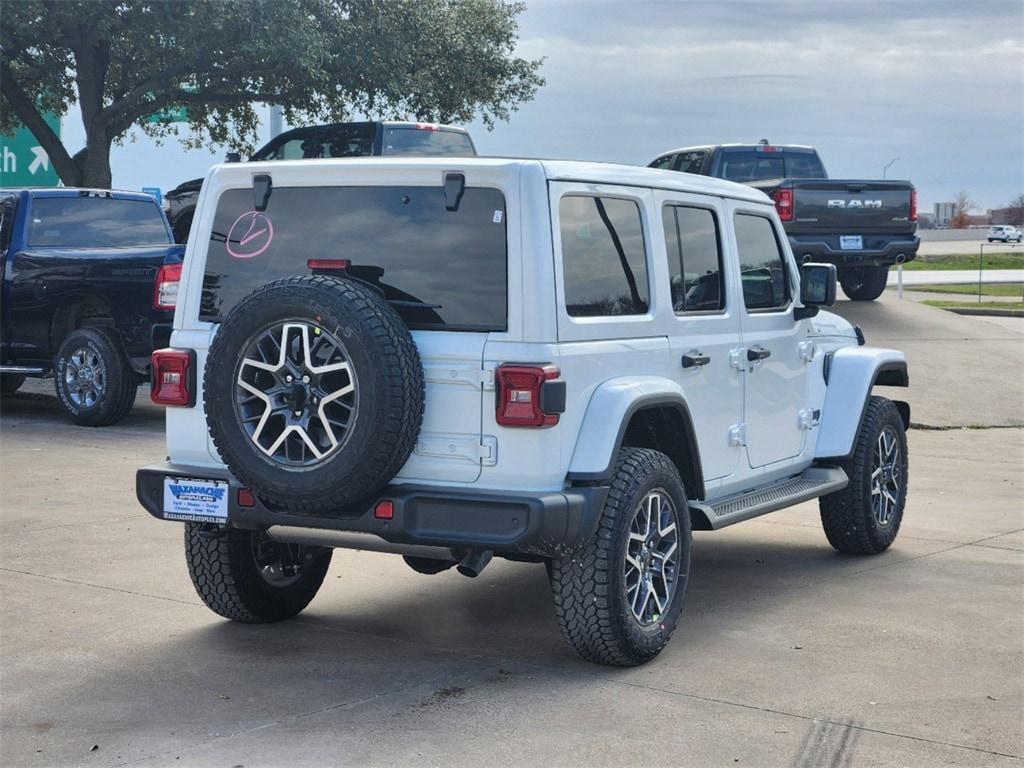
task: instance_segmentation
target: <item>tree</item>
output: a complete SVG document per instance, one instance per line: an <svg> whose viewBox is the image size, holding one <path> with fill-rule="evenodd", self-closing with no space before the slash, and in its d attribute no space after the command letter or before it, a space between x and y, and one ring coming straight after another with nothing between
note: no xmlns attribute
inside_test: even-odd
<svg viewBox="0 0 1024 768"><path fill-rule="evenodd" d="M383 118L410 117L426 121L468 121L479 115L489 128L532 97L544 80L537 73L542 62L514 56L521 3L502 0L43 0L7 0L0 29L0 131L8 131L20 122L31 130L66 186L111 186L110 153L112 143L123 141L132 125L159 139L177 135L186 146L227 145L244 153L254 149L258 124L254 103L280 104L289 123L339 121L356 112ZM87 145L74 156L42 119L45 110L63 114L76 100L80 104ZM151 117L179 105L187 108L187 124L153 121Z"/></svg>
<svg viewBox="0 0 1024 768"><path fill-rule="evenodd" d="M957 195L953 205L953 214L949 222L949 228L961 229L968 228L970 212L977 207L976 203L971 200L967 192L962 190Z"/></svg>
<svg viewBox="0 0 1024 768"><path fill-rule="evenodd" d="M1019 227L1024 225L1024 194L1020 194L1010 201L1008 207L1010 210L1008 223Z"/></svg>

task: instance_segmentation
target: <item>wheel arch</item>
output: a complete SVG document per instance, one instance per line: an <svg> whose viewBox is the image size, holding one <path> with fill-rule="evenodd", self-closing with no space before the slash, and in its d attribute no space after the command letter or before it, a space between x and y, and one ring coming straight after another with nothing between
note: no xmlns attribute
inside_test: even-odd
<svg viewBox="0 0 1024 768"><path fill-rule="evenodd" d="M600 385L591 398L576 443L567 478L572 483L604 482L611 478L619 449L624 446L651 448L665 453L676 465L690 498L703 499L705 492L702 466L690 411L682 389L674 382L652 378L611 380Z"/></svg>
<svg viewBox="0 0 1024 768"><path fill-rule="evenodd" d="M52 317L50 332L50 347L54 355L68 335L82 327L111 327L116 329L115 309L111 302L98 294L82 292L73 295L64 300Z"/></svg>
<svg viewBox="0 0 1024 768"><path fill-rule="evenodd" d="M849 457L868 402L876 386L909 387L909 377L905 353L896 350L866 347L845 347L830 353L823 370L827 387L814 458L819 461L842 461ZM910 404L896 399L895 403L906 429L910 427Z"/></svg>

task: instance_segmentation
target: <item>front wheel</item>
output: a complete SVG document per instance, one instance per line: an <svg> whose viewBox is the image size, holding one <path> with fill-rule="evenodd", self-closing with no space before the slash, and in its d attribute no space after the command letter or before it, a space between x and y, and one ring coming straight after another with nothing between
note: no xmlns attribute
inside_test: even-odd
<svg viewBox="0 0 1024 768"><path fill-rule="evenodd" d="M868 401L855 442L852 457L843 465L849 478L849 485L842 490L822 497L819 502L821 520L829 543L839 551L851 554L877 554L888 548L895 539L901 524L907 494L908 458L906 434L901 415L893 402L883 397L873 396Z"/></svg>
<svg viewBox="0 0 1024 768"><path fill-rule="evenodd" d="M839 270L839 281L846 295L852 300L875 300L883 293L887 283L889 266L883 266L879 267L864 267L843 269Z"/></svg>
<svg viewBox="0 0 1024 768"><path fill-rule="evenodd" d="M55 364L55 390L62 407L75 423L85 426L108 426L121 421L131 409L136 397L138 384L135 374L131 369L120 337L115 329L106 327L88 327L75 330L65 339L57 353Z"/></svg>
<svg viewBox="0 0 1024 768"><path fill-rule="evenodd" d="M184 532L185 552L189 573L196 591L208 608L225 618L244 623L264 623L284 620L299 614L317 593L325 577L333 551L329 548L276 542L263 531L252 531L192 523L187 523Z"/></svg>
<svg viewBox="0 0 1024 768"><path fill-rule="evenodd" d="M591 539L580 547L551 561L550 574L557 616L565 638L583 658L599 663L620 666L639 665L655 657L669 641L682 611L690 564L691 526L685 491L676 467L667 456L654 450L626 447L620 451L607 500L598 527Z"/></svg>

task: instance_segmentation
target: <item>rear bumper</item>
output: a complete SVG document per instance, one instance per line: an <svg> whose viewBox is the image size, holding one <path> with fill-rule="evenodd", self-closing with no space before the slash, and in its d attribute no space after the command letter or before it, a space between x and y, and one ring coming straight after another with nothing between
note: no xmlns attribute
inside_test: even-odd
<svg viewBox="0 0 1024 768"><path fill-rule="evenodd" d="M228 526L255 529L278 526L372 534L389 543L472 549L549 557L567 551L589 538L596 529L608 490L603 487L570 488L559 492L521 492L476 490L430 486L389 485L376 498L359 507L339 509L335 514L297 514L269 508L257 500L254 507L240 507L237 502L239 484L228 472L180 465L163 464L144 467L136 472L136 492L139 502L154 517L163 520L163 481L165 477L223 480L229 482ZM375 518L373 509L379 498L393 501L393 518L388 520Z"/></svg>
<svg viewBox="0 0 1024 768"><path fill-rule="evenodd" d="M838 267L851 266L888 266L897 263L897 259L901 254L905 262L912 261L916 256L921 241L917 236L893 238L881 235L863 235L864 249L858 250L847 250L839 248L839 235L812 235L790 235L789 239L793 253L798 262L809 261L831 263Z"/></svg>

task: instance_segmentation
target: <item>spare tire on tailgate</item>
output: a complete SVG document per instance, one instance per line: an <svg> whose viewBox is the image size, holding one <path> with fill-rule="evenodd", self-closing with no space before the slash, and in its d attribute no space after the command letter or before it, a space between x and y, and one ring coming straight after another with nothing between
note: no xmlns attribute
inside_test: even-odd
<svg viewBox="0 0 1024 768"><path fill-rule="evenodd" d="M423 369L411 334L396 312L371 288L356 281L318 276L284 278L261 287L240 301L225 317L210 347L205 368L204 396L207 422L214 444L231 472L265 502L299 511L323 513L373 496L399 471L413 450L422 422L424 395Z"/></svg>

